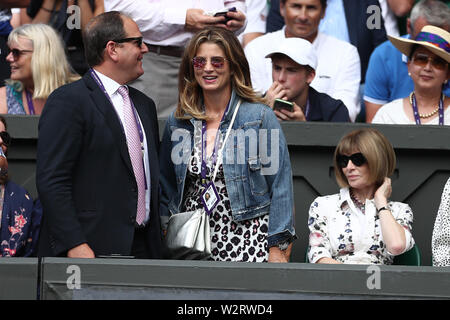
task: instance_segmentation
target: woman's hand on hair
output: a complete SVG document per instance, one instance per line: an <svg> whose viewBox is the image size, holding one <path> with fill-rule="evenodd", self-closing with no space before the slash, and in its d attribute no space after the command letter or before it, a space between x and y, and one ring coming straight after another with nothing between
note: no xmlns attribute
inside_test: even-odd
<svg viewBox="0 0 450 320"><path fill-rule="evenodd" d="M390 196L392 192L391 182L391 178L385 177L383 182L381 186L377 189L374 195L374 199L376 207L376 208L380 208L387 205L387 200Z"/></svg>

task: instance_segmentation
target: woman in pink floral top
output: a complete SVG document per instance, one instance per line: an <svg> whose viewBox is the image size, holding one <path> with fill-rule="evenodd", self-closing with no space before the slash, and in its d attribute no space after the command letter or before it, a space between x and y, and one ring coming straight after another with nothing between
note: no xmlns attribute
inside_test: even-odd
<svg viewBox="0 0 450 320"><path fill-rule="evenodd" d="M379 264L392 264L393 257L411 249L415 245L411 234L413 215L409 205L388 200L392 191L390 176L394 171L396 159L394 151L388 140L375 129L366 128L353 131L342 138L335 151L334 160L336 179L341 188L338 194L315 198L310 208L308 225L310 230L308 254L309 261L313 263Z"/></svg>
<svg viewBox="0 0 450 320"><path fill-rule="evenodd" d="M6 131L6 122L4 118L0 116L0 257L24 257L35 256L40 224L42 213L42 209L38 200L35 203L25 189L8 180L8 165L6 157L11 138Z"/></svg>

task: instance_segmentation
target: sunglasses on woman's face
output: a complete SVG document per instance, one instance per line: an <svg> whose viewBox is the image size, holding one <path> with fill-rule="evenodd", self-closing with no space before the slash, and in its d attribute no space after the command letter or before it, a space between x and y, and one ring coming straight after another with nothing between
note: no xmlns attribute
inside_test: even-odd
<svg viewBox="0 0 450 320"><path fill-rule="evenodd" d="M361 153L356 153L349 156L343 155L338 155L337 158L337 163L340 168L344 168L347 167L350 159L354 165L359 167L366 163L367 161L363 154Z"/></svg>
<svg viewBox="0 0 450 320"><path fill-rule="evenodd" d="M225 63L226 58L218 56L214 57L211 57L210 61L212 66L217 69L223 68ZM202 69L206 66L207 62L207 58L203 57L194 57L192 61L195 69Z"/></svg>
<svg viewBox="0 0 450 320"><path fill-rule="evenodd" d="M3 131L1 132L0 133L0 138L1 138L3 142L3 146L4 144L7 148L10 145L11 141L11 137L8 132L4 131Z"/></svg>
<svg viewBox="0 0 450 320"><path fill-rule="evenodd" d="M430 57L429 55L422 53L418 53L416 54L415 54L412 60L412 62L416 65L421 67L425 67L428 63L428 61L430 61L432 66L436 69L440 70L444 70L446 66L448 63L443 59L439 57Z"/></svg>
<svg viewBox="0 0 450 320"><path fill-rule="evenodd" d="M9 51L12 55L15 62L16 61L25 53L30 52L34 52L31 50L20 50L16 48L12 49L9 49Z"/></svg>

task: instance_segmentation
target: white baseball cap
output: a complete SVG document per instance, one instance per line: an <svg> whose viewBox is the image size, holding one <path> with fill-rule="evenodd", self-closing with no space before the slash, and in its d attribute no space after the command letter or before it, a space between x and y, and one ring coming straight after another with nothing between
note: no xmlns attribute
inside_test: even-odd
<svg viewBox="0 0 450 320"><path fill-rule="evenodd" d="M266 58L271 58L275 54L279 53L283 54L287 56L297 63L301 65L307 65L316 70L317 64L317 56L315 50L312 45L309 41L301 38L295 37L291 37L289 38L284 38L273 51L266 56Z"/></svg>

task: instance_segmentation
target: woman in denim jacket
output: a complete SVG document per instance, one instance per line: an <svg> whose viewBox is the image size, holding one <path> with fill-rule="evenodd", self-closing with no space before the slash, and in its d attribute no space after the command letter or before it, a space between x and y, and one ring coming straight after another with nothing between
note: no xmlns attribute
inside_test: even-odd
<svg viewBox="0 0 450 320"><path fill-rule="evenodd" d="M279 123L271 109L265 105L252 89L248 64L241 46L234 34L224 29L211 27L199 32L191 40L183 56L179 74L179 98L177 110L167 120L160 152L161 176L161 216L164 231L171 214L203 208L204 190L215 187L217 201L208 209L211 235L211 260L223 261L288 262L292 245L295 236L292 174L287 145ZM239 100L241 104L222 153L217 155ZM211 187L211 182L216 163L220 167Z"/></svg>

